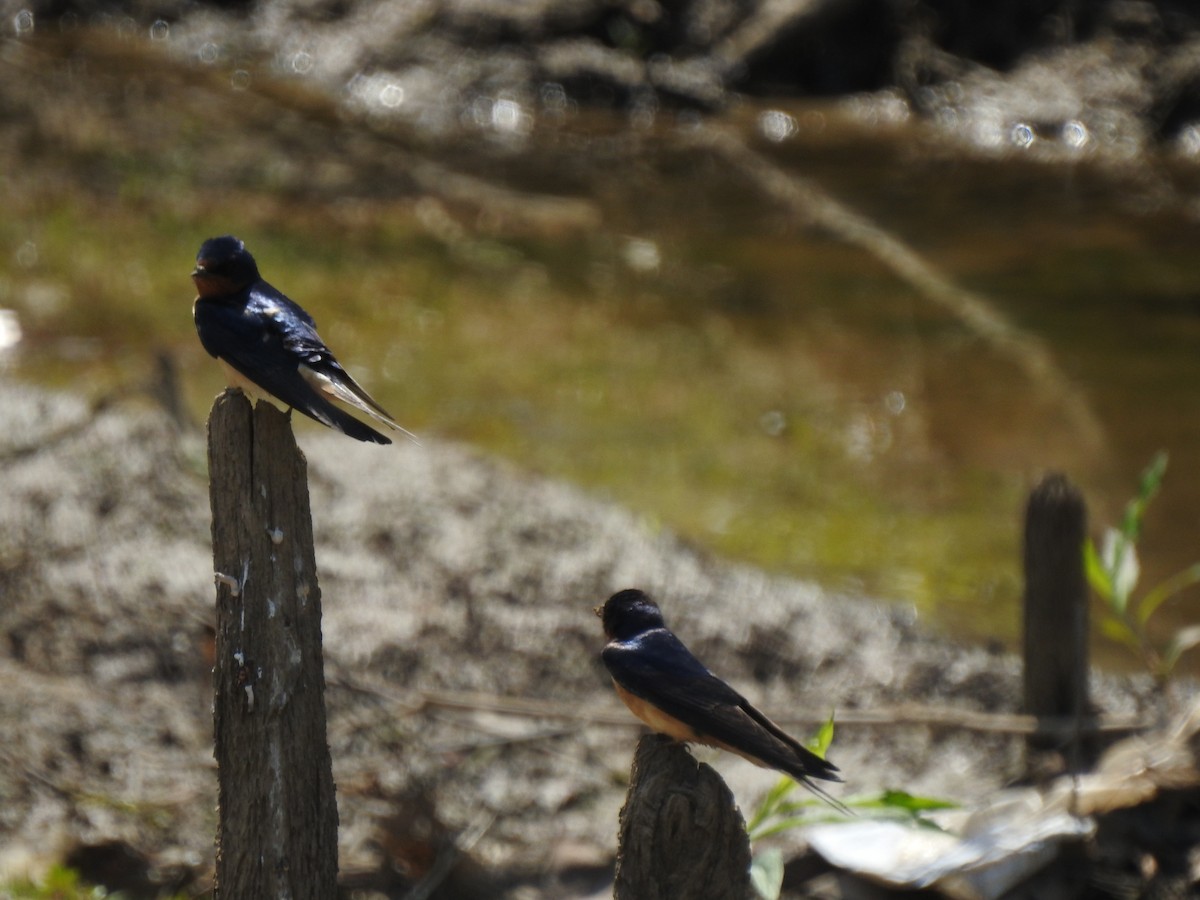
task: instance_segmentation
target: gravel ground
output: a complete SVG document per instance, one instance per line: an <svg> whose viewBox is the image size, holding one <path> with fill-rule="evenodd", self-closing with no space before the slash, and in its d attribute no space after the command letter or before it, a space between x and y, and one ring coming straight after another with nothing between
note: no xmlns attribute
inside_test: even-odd
<svg viewBox="0 0 1200 900"><path fill-rule="evenodd" d="M656 595L676 632L711 666L769 712L803 732L805 718L916 703L969 711L1016 711L1019 695L1018 662L1009 655L928 635L905 610L716 560L611 504L433 437L382 449L303 425L298 439L308 458L317 555L323 597L330 736L339 807L343 883L386 896L421 876L446 840L464 832L482 833L447 881L450 896L600 896L609 891L617 820L638 728L614 697L598 659L603 639L591 609L615 590L636 585ZM134 398L101 405L0 380L0 400L12 424L0 438L0 661L4 742L0 746L0 878L65 859L113 886L202 888L211 874L216 817L210 682L214 604L204 439ZM847 776L847 794L893 786L963 800L979 797L1019 775L1024 757L1018 739L957 728L845 726L839 730L830 756ZM726 778L743 808L752 808L776 777L724 754L701 752ZM1144 684L1103 678L1094 689L1109 713L1144 712L1153 696Z"/></svg>

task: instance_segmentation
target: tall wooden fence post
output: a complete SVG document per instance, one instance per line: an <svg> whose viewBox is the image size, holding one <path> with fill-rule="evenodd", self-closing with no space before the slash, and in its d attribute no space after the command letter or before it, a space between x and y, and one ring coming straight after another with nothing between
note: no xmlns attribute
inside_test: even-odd
<svg viewBox="0 0 1200 900"><path fill-rule="evenodd" d="M214 713L215 749L220 787L215 897L264 900L325 900L336 895L337 857L337 814L325 716L320 594L317 582L305 459L296 446L287 416L265 402L253 408L241 392L227 391L215 401L208 428L213 551L218 583Z"/></svg>
<svg viewBox="0 0 1200 900"><path fill-rule="evenodd" d="M1074 722L1074 727L1065 737L1062 729L1041 729L1030 737L1029 746L1036 750L1056 749L1062 751L1067 762L1074 770L1086 762L1082 731L1088 711L1089 639L1088 595L1082 554L1086 533L1086 506L1079 491L1061 474L1048 474L1030 494L1026 512L1024 542L1024 711L1040 718Z"/></svg>
<svg viewBox="0 0 1200 900"><path fill-rule="evenodd" d="M615 878L614 900L740 900L756 896L750 884L750 844L743 819L727 786L712 768L695 760L683 745L657 734L641 737L634 758L626 803L620 814L620 832Z"/></svg>

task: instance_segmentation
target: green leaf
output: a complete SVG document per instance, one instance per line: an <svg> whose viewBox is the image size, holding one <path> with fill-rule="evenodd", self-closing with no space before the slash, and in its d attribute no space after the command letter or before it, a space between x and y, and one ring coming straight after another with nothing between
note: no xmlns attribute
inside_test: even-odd
<svg viewBox="0 0 1200 900"><path fill-rule="evenodd" d="M846 802L855 809L871 809L883 811L897 811L907 813L918 813L926 811L957 808L958 804L951 801L935 798L915 796L908 792L900 790L885 790L876 796L858 798Z"/></svg>
<svg viewBox="0 0 1200 900"><path fill-rule="evenodd" d="M956 808L958 804L941 799L915 796L905 791L897 790L885 790L881 798L883 805L903 809L909 811L923 811Z"/></svg>
<svg viewBox="0 0 1200 900"><path fill-rule="evenodd" d="M1200 645L1200 626L1189 626L1178 631L1172 638L1163 654L1163 675L1169 674L1178 661L1182 654Z"/></svg>
<svg viewBox="0 0 1200 900"><path fill-rule="evenodd" d="M1140 573L1137 556L1136 543L1140 535L1145 512L1150 502L1160 489L1165 474L1168 456L1164 451L1160 451L1143 471L1140 476L1137 496L1127 504L1119 530L1111 529L1106 531L1101 552L1101 559L1108 573L1111 590L1108 603L1118 615L1125 615L1130 597L1135 587Z"/></svg>
<svg viewBox="0 0 1200 900"><path fill-rule="evenodd" d="M764 822L774 815L787 814L793 811L797 805L786 805L782 802L798 785L792 778L785 776L779 780L758 805L746 827L752 841L761 837L760 830ZM829 717L805 745L808 749L819 757L824 758L834 737L834 713L832 710Z"/></svg>
<svg viewBox="0 0 1200 900"><path fill-rule="evenodd" d="M1099 628L1102 634L1115 642L1123 644L1140 654L1142 647L1142 642L1138 636L1124 620L1110 616L1104 616L1099 623Z"/></svg>
<svg viewBox="0 0 1200 900"><path fill-rule="evenodd" d="M1143 506L1156 495L1160 488L1166 472L1169 457L1167 452L1163 450L1158 452L1142 473L1139 485L1139 499L1143 502Z"/></svg>
<svg viewBox="0 0 1200 900"><path fill-rule="evenodd" d="M824 759L833 740L835 728L834 711L831 710L830 716L813 737L808 740L804 746L820 758Z"/></svg>
<svg viewBox="0 0 1200 900"><path fill-rule="evenodd" d="M1200 563L1197 563L1158 584L1142 598L1137 608L1137 620L1140 625L1145 625L1149 619L1162 603L1189 587L1200 582Z"/></svg>
<svg viewBox="0 0 1200 900"><path fill-rule="evenodd" d="M1167 467L1168 455L1165 451L1159 451L1140 475L1138 491L1138 495L1127 505L1120 530L1131 544L1139 538L1142 521L1148 504L1159 491Z"/></svg>
<svg viewBox="0 0 1200 900"><path fill-rule="evenodd" d="M783 776L764 797L757 807L751 819L747 824L746 829L752 840L756 839L755 831L768 818L776 813L785 797L795 789L798 783L788 776Z"/></svg>
<svg viewBox="0 0 1200 900"><path fill-rule="evenodd" d="M1105 533L1101 553L1101 559L1112 585L1112 594L1110 605L1118 615L1124 616L1128 607L1128 601L1135 587L1140 574L1140 569L1135 544L1122 532L1109 528Z"/></svg>
<svg viewBox="0 0 1200 900"><path fill-rule="evenodd" d="M1087 539L1084 544L1083 551L1085 572L1088 582L1096 593L1111 607L1114 593L1112 577L1103 563L1093 540Z"/></svg>
<svg viewBox="0 0 1200 900"><path fill-rule="evenodd" d="M750 869L750 880L755 890L763 900L777 900L781 893L784 874L784 865L781 851L776 848L769 848L753 858Z"/></svg>

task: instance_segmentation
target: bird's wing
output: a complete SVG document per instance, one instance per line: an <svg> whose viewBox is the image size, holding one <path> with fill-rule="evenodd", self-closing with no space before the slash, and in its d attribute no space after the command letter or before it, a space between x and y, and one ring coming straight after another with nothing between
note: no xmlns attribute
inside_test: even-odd
<svg viewBox="0 0 1200 900"><path fill-rule="evenodd" d="M248 304L232 304L201 300L195 304L195 319L203 344L210 354L222 359L254 384L289 407L294 408L316 420L361 441L385 444L392 443L387 437L335 406L303 377L300 370L303 359L288 342L297 335L307 335L327 353L306 313L280 293L273 298L256 291L252 293Z"/></svg>
<svg viewBox="0 0 1200 900"><path fill-rule="evenodd" d="M404 434L415 442L419 443L416 436L402 426L385 410L349 375L327 351L324 358L314 363L301 363L300 374L315 390L355 407L385 425Z"/></svg>
<svg viewBox="0 0 1200 900"><path fill-rule="evenodd" d="M837 768L810 751L780 728L735 690L704 667L670 631L657 628L629 641L612 641L602 653L602 658L614 679L623 689L652 704L690 727L700 735L758 762L800 778L812 777L838 781Z"/></svg>
<svg viewBox="0 0 1200 900"><path fill-rule="evenodd" d="M415 436L396 421L341 365L317 333L314 320L300 307L265 281L251 287L250 301L261 315L269 319L281 334L284 347L292 353L298 361L300 374L314 391L329 398L341 401L366 413L383 424L403 433L415 441Z"/></svg>

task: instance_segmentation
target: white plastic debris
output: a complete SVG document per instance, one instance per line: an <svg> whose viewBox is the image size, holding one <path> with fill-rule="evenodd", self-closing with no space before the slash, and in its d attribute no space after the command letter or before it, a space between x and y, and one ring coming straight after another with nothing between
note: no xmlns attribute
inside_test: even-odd
<svg viewBox="0 0 1200 900"><path fill-rule="evenodd" d="M934 888L957 900L994 900L1054 859L1060 841L1084 839L1094 833L1095 824L1091 819L1072 815L1059 803L1047 804L1036 789L1020 789L1001 792L987 805L973 811L953 811L936 817L947 831L886 821L849 822L814 826L805 833L811 847L831 865L889 886L905 888Z"/></svg>

